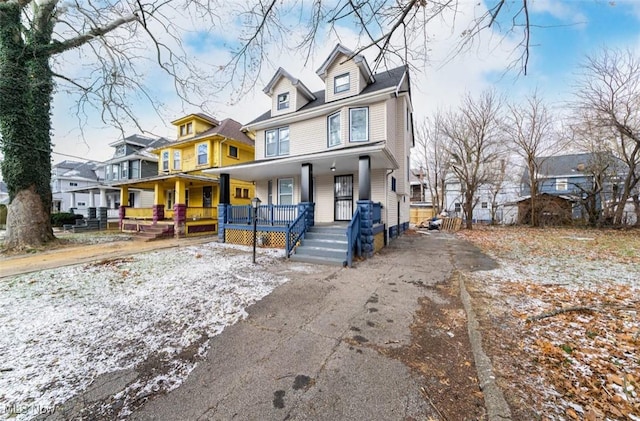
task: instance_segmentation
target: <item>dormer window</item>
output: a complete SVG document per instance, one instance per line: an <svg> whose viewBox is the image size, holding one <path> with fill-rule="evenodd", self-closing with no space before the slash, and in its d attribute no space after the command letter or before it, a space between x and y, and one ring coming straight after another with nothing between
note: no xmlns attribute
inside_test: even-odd
<svg viewBox="0 0 640 421"><path fill-rule="evenodd" d="M350 77L349 73L347 73L335 77L334 80L334 93L340 93L349 91L350 87Z"/></svg>
<svg viewBox="0 0 640 421"><path fill-rule="evenodd" d="M125 145L120 145L116 147L116 150L115 155L117 156L121 156L125 155Z"/></svg>
<svg viewBox="0 0 640 421"><path fill-rule="evenodd" d="M288 109L289 107L289 99L290 97L288 91L287 93L279 94L277 98L277 109L280 110Z"/></svg>
<svg viewBox="0 0 640 421"><path fill-rule="evenodd" d="M193 132L193 124L194 123L190 122L180 126L180 136L183 136L194 133Z"/></svg>

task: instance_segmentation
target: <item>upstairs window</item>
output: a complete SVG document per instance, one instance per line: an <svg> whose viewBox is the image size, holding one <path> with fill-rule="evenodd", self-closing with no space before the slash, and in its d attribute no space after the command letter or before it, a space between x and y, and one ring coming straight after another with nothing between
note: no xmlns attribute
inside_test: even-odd
<svg viewBox="0 0 640 421"><path fill-rule="evenodd" d="M349 91L350 87L350 77L349 73L347 73L335 77L334 80L334 93L340 93Z"/></svg>
<svg viewBox="0 0 640 421"><path fill-rule="evenodd" d="M180 126L180 136L183 136L194 133L193 132L193 124L194 123L190 122Z"/></svg>
<svg viewBox="0 0 640 421"><path fill-rule="evenodd" d="M289 93L287 92L288 93L279 94L277 98L277 109L280 110L288 109L289 107Z"/></svg>
<svg viewBox="0 0 640 421"><path fill-rule="evenodd" d="M140 162L139 160L135 160L130 162L130 177L131 179L135 179L140 178Z"/></svg>
<svg viewBox="0 0 640 421"><path fill-rule="evenodd" d="M208 163L208 145L207 143L204 143L197 145L197 164L200 165L204 165Z"/></svg>
<svg viewBox="0 0 640 421"><path fill-rule="evenodd" d="M78 186L78 183L76 182L71 182L68 184L72 187Z"/></svg>
<svg viewBox="0 0 640 421"><path fill-rule="evenodd" d="M228 151L228 155L233 158L238 158L238 148L234 146L229 145Z"/></svg>
<svg viewBox="0 0 640 421"><path fill-rule="evenodd" d="M331 147L341 144L341 137L340 116L340 112L338 112L333 114L328 117L328 146Z"/></svg>
<svg viewBox="0 0 640 421"><path fill-rule="evenodd" d="M396 192L396 178L392 176L391 179L391 191Z"/></svg>
<svg viewBox="0 0 640 421"><path fill-rule="evenodd" d="M280 156L289 154L289 127L277 128L279 129L267 130L265 133L265 152L266 156Z"/></svg>
<svg viewBox="0 0 640 421"><path fill-rule="evenodd" d="M568 189L568 179L564 178L558 178L560 179L556 179L556 190L559 191L567 191Z"/></svg>
<svg viewBox="0 0 640 421"><path fill-rule="evenodd" d="M129 169L128 161L125 161L121 163L121 179L128 179L129 177L128 169Z"/></svg>
<svg viewBox="0 0 640 421"><path fill-rule="evenodd" d="M176 170L180 170L181 168L181 152L179 151L174 151L173 156L173 169Z"/></svg>
<svg viewBox="0 0 640 421"><path fill-rule="evenodd" d="M366 107L362 108L356 108L350 109L350 142L365 142L369 140L369 122L368 113L369 109Z"/></svg>
<svg viewBox="0 0 640 421"><path fill-rule="evenodd" d="M168 171L169 169L169 151L163 151L162 154L162 171Z"/></svg>
<svg viewBox="0 0 640 421"><path fill-rule="evenodd" d="M125 151L126 151L125 145L120 145L116 147L116 150L115 155L117 156L121 156L125 155Z"/></svg>

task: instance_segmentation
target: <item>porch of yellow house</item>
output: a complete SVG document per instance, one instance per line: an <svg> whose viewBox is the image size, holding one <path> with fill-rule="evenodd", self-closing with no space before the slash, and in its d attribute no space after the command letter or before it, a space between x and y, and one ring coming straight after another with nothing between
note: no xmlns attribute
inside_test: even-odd
<svg viewBox="0 0 640 421"><path fill-rule="evenodd" d="M154 200L151 208L145 208L121 207L121 231L137 233L136 238L147 240L173 236L179 239L186 236L209 235L217 235L217 207L213 206L213 198L217 196L217 186L212 183L216 181L201 177L189 179L178 177L135 183L136 187L154 191ZM121 186L121 200L127 199L129 186Z"/></svg>

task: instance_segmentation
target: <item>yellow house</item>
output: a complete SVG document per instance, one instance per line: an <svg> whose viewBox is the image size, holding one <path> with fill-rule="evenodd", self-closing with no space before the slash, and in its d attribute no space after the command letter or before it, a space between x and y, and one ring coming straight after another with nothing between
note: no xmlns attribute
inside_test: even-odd
<svg viewBox="0 0 640 421"><path fill-rule="evenodd" d="M143 232L152 238L172 234L178 237L189 235L212 234L217 232L217 206L219 201L221 184L218 177L204 173L203 170L254 161L254 140L241 130L242 124L230 118L221 121L200 112L182 117L172 122L178 132L177 140L150 151L158 156L158 175L129 182L117 183L121 190L121 204L127 204L129 189L154 190L154 202L152 208L139 208L120 206L120 226L123 231ZM249 205L251 199L256 193L252 182L229 179L229 192L225 192L233 205Z"/></svg>

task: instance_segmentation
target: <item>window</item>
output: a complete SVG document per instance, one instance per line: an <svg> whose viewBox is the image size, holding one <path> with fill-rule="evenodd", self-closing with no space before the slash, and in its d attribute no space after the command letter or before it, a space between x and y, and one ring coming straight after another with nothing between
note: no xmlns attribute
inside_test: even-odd
<svg viewBox="0 0 640 421"><path fill-rule="evenodd" d="M86 202L77 202L77 206L80 207L84 207L86 206Z"/></svg>
<svg viewBox="0 0 640 421"><path fill-rule="evenodd" d="M341 143L341 137L340 116L340 112L338 112L333 114L328 117L328 146L330 147L338 145Z"/></svg>
<svg viewBox="0 0 640 421"><path fill-rule="evenodd" d="M279 110L288 109L289 107L289 93L287 92L288 93L279 94L277 98L277 109Z"/></svg>
<svg viewBox="0 0 640 421"><path fill-rule="evenodd" d="M71 182L68 184L72 187L78 186L78 183L76 182Z"/></svg>
<svg viewBox="0 0 640 421"><path fill-rule="evenodd" d="M181 168L181 151L174 151L173 154L173 169L176 170L180 170Z"/></svg>
<svg viewBox="0 0 640 421"><path fill-rule="evenodd" d="M235 197L238 198L242 197L242 189L238 187L236 187L235 190Z"/></svg>
<svg viewBox="0 0 640 421"><path fill-rule="evenodd" d="M461 204L458 202L457 201L454 205L454 210L457 214L458 213L461 211Z"/></svg>
<svg viewBox="0 0 640 421"><path fill-rule="evenodd" d="M229 145L228 154L229 156L234 158L238 158L238 148L234 146Z"/></svg>
<svg viewBox="0 0 640 421"><path fill-rule="evenodd" d="M481 204L481 208L484 209L488 209L488 202L482 202Z"/></svg>
<svg viewBox="0 0 640 421"><path fill-rule="evenodd" d="M567 191L568 189L568 181L566 178L562 178L560 179L556 179L556 190L559 191Z"/></svg>
<svg viewBox="0 0 640 421"><path fill-rule="evenodd" d="M350 87L350 75L347 73L335 77L334 80L334 93L339 93L349 91Z"/></svg>
<svg viewBox="0 0 640 421"><path fill-rule="evenodd" d="M119 165L112 165L111 169L112 179L113 180L118 180L119 172Z"/></svg>
<svg viewBox="0 0 640 421"><path fill-rule="evenodd" d="M288 178L286 179L278 179L278 199L279 197L278 204L281 205L289 205L293 204L293 178Z"/></svg>
<svg viewBox="0 0 640 421"><path fill-rule="evenodd" d="M193 123L189 122L180 126L180 136L184 136L193 133Z"/></svg>
<svg viewBox="0 0 640 421"><path fill-rule="evenodd" d="M356 108L350 109L350 142L359 142L368 141L369 129L368 113L369 109L365 107L366 108Z"/></svg>
<svg viewBox="0 0 640 421"><path fill-rule="evenodd" d="M245 198L249 198L249 189L243 189L242 193L242 197Z"/></svg>
<svg viewBox="0 0 640 421"><path fill-rule="evenodd" d="M391 191L396 192L396 178L392 176L391 179Z"/></svg>
<svg viewBox="0 0 640 421"><path fill-rule="evenodd" d="M197 145L197 164L200 165L204 165L208 163L208 145L207 143L204 143Z"/></svg>
<svg viewBox="0 0 640 421"><path fill-rule="evenodd" d="M129 169L128 161L125 161L121 163L121 179L128 179L128 167Z"/></svg>
<svg viewBox="0 0 640 421"><path fill-rule="evenodd" d="M130 162L130 177L131 179L135 179L140 178L140 162L139 160L135 160Z"/></svg>
<svg viewBox="0 0 640 421"><path fill-rule="evenodd" d="M289 155L289 128L287 127L277 129L269 130L265 132L266 147L266 156L272 156Z"/></svg>
<svg viewBox="0 0 640 421"><path fill-rule="evenodd" d="M126 151L125 145L120 145L116 147L116 150L115 155L117 156L121 156L125 155L125 151Z"/></svg>
<svg viewBox="0 0 640 421"><path fill-rule="evenodd" d="M169 151L163 151L162 154L162 170L164 171L168 171L169 169Z"/></svg>

